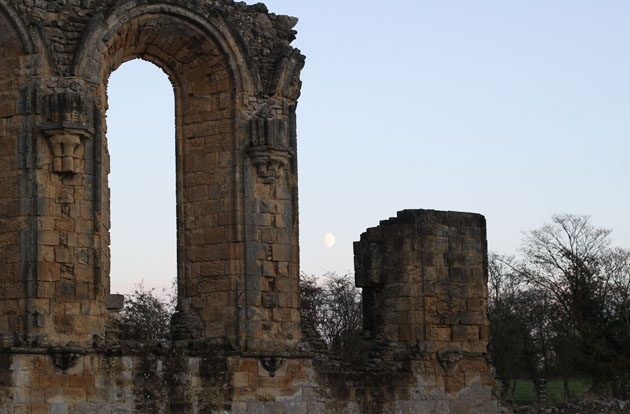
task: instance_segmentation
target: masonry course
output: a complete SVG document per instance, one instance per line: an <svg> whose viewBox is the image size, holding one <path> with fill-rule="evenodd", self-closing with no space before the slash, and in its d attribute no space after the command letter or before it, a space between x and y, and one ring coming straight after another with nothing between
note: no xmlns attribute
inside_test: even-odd
<svg viewBox="0 0 630 414"><path fill-rule="evenodd" d="M293 46L296 18L271 14L263 4L248 5L228 0L63 0L0 0L0 381L0 414L157 413L492 413L507 412L494 395L495 384L486 350L489 332L486 314L487 259L484 217L465 213L407 210L367 231L355 245L357 285L363 288L366 348L371 358L361 366L348 366L300 325L296 109L305 57ZM171 341L155 346L124 339L117 324L122 298L109 294L110 251L109 158L105 120L108 76L124 62L138 58L152 62L167 73L175 91L177 196L178 302L171 324Z"/></svg>

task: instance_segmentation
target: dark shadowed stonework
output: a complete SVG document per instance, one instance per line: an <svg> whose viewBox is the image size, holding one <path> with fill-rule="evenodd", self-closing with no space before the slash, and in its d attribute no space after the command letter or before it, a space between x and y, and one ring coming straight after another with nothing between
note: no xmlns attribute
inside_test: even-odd
<svg viewBox="0 0 630 414"><path fill-rule="evenodd" d="M485 218L478 214L425 210L406 210L398 213L397 217L382 221L378 227L368 229L355 244L356 285L363 288L363 307L365 336L374 351L378 350L377 367L381 372L395 367L399 371L412 371L417 379L417 390L411 395L421 400L407 403L394 403L396 407L410 407L412 412L469 413L489 413L502 412L494 393L496 385L488 357L489 324L486 313L487 297L487 251Z"/></svg>
<svg viewBox="0 0 630 414"><path fill-rule="evenodd" d="M304 58L291 44L297 19L269 13L264 5L205 0L0 0L0 387L0 414L159 413L499 413L487 353L485 223L480 215L409 210L367 232L357 244L357 284L364 288L367 362L360 366L347 366L300 330L296 129L295 113ZM134 57L153 62L167 73L175 91L176 115L178 277L178 307L172 321L172 341L157 348L121 339L116 321L122 298L109 294L109 162L105 122L107 80L113 70Z"/></svg>

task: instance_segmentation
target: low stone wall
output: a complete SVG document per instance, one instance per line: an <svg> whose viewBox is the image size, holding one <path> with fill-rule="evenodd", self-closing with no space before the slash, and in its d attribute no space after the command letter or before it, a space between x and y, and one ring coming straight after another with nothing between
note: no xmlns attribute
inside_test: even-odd
<svg viewBox="0 0 630 414"><path fill-rule="evenodd" d="M437 381L433 375L422 373L422 362L406 362L404 368L393 361L391 371L353 371L338 360L321 355L287 355L283 357L239 356L230 351L213 346L199 349L191 349L187 348L153 349L34 349L6 349L0 358L0 413L63 414L159 413L196 414L221 413L277 413L288 414L351 413L360 414L403 413L468 413L485 414L502 412L492 394L492 386L472 381L458 394L446 392L443 381Z"/></svg>
<svg viewBox="0 0 630 414"><path fill-rule="evenodd" d="M486 315L487 275L485 218L475 214L421 210L407 210L367 231L356 244L357 284L364 288L365 331L360 347L366 358L350 362L326 349L313 333L304 332L295 346L261 351L245 350L229 338L199 338L177 339L152 347L122 338L113 312L104 338L95 336L91 346L72 345L53 347L27 342L0 350L0 414L208 414L213 413L262 414L394 414L411 413L434 414L494 414L510 412L496 395L497 386L487 352L489 328Z"/></svg>
<svg viewBox="0 0 630 414"><path fill-rule="evenodd" d="M538 408L527 406L519 406L515 408L515 414L630 414L630 401L622 401L614 399L585 399L583 400L577 400L566 403L560 403L555 405L542 408Z"/></svg>

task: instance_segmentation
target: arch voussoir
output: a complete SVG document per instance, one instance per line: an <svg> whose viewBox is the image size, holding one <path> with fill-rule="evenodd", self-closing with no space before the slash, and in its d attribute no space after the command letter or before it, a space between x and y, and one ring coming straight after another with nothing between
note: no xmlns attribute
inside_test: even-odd
<svg viewBox="0 0 630 414"><path fill-rule="evenodd" d="M17 35L20 41L22 47L25 54L30 54L35 52L35 44L27 27L22 18L15 9L11 3L6 0L0 0L0 12L10 23L14 31Z"/></svg>
<svg viewBox="0 0 630 414"><path fill-rule="evenodd" d="M95 15L88 31L83 37L75 53L72 67L70 71L74 76L86 78L95 83L103 82L102 75L98 78L93 70L95 64L102 67L107 65L106 56L101 52L109 40L126 24L136 19L148 16L160 16L171 17L174 22L182 22L193 27L219 48L225 55L232 72L239 94L252 95L258 94L262 89L259 77L240 35L225 19L220 13L208 12L204 15L177 4L162 3L139 5L130 0L118 6L107 15Z"/></svg>

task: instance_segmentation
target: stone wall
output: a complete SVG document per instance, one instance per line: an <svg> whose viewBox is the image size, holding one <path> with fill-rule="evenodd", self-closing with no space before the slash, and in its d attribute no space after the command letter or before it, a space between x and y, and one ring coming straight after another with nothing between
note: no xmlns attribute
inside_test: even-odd
<svg viewBox="0 0 630 414"><path fill-rule="evenodd" d="M398 213L397 217L381 222L379 226L367 230L355 245L355 266L357 287L363 287L364 333L372 342L385 344L381 363L391 364L387 359L395 360L401 355L412 360L425 392L448 408L448 412L495 412L499 409L493 395L495 383L488 358L489 322L486 315L487 293L487 250L485 218L477 214L425 210L406 210Z"/></svg>
<svg viewBox="0 0 630 414"><path fill-rule="evenodd" d="M545 414L549 413L554 414L598 414L602 413L611 414L630 414L630 402L612 399L585 399L552 405L545 407L541 407L521 406L515 407L515 413L522 414Z"/></svg>
<svg viewBox="0 0 630 414"><path fill-rule="evenodd" d="M106 133L107 83L111 72L127 61L138 57L154 63L168 74L174 88L176 105L178 281L179 306L174 330L179 338L227 338L244 349L294 349L299 338L296 134L295 109L300 88L299 74L305 59L291 44L297 19L268 13L264 4L252 6L228 1L24 1L0 2L3 77L0 81L0 136L3 140L1 180L4 190L0 220L7 247L0 258L8 284L4 313L0 308L0 319L7 327L6 343L62 346L67 343L86 346L105 334L109 285L109 158Z"/></svg>
<svg viewBox="0 0 630 414"><path fill-rule="evenodd" d="M368 230L355 245L358 283L363 286L366 303L366 327L362 349L370 357L358 364L331 353L306 335L294 349L251 351L236 347L229 339L177 339L155 346L121 340L111 333L106 341L87 347L46 347L26 346L5 348L0 357L0 413L202 413L219 412L242 413L462 413L479 414L511 412L497 399L487 352L485 219L475 214L415 210L408 210ZM448 304L441 308L434 304L436 300ZM404 286L420 290L409 293ZM409 339L410 330L418 335Z"/></svg>
<svg viewBox="0 0 630 414"><path fill-rule="evenodd" d="M361 347L371 356L365 364L349 364L303 335L300 328L296 109L304 57L290 45L297 19L270 13L263 4L248 5L227 0L70 0L64 1L0 0L0 235L0 413L281 413L498 412L499 406L491 392L494 385L486 359L487 323L485 316L485 228L481 216L410 210L366 233L357 245L357 282L365 291L366 338ZM152 346L119 338L115 307L109 294L109 157L106 132L107 82L112 71L134 57L152 61L169 75L175 93L178 268L178 303L169 342Z"/></svg>
<svg viewBox="0 0 630 414"><path fill-rule="evenodd" d="M0 297L0 341L5 344L13 332L23 332L25 328L26 288L21 273L21 266L29 266L20 260L20 238L25 236L23 231L35 224L27 220L27 210L32 207L30 201L33 190L24 167L26 146L29 144L18 139L23 119L19 114L18 102L19 96L17 88L21 81L20 60L25 53L18 39L6 36L0 38L0 289L2 293ZM0 14L0 33L6 33L11 31L10 21ZM21 186L29 186L29 193L21 197Z"/></svg>

